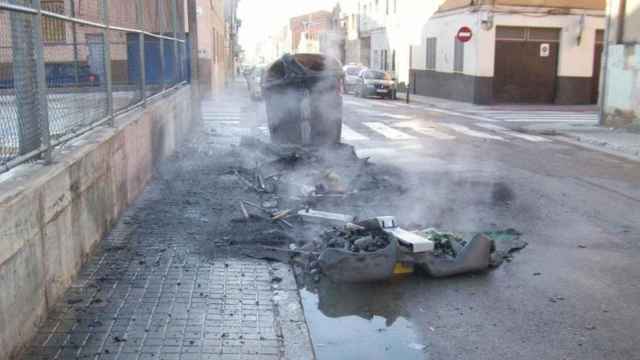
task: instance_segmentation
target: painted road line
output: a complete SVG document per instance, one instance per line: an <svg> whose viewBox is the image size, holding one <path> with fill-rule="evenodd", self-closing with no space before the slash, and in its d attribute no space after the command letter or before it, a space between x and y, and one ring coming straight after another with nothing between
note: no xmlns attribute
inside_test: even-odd
<svg viewBox="0 0 640 360"><path fill-rule="evenodd" d="M510 136L522 139L533 142L548 142L552 141L546 138L534 135L525 134L514 131L511 129L506 128L492 124L481 123L477 123L476 126L480 127Z"/></svg>
<svg viewBox="0 0 640 360"><path fill-rule="evenodd" d="M415 117L404 115L394 114L386 113L382 113L378 116L382 117L395 119L400 120L409 120L414 118Z"/></svg>
<svg viewBox="0 0 640 360"><path fill-rule="evenodd" d="M369 140L369 138L355 131L351 128L343 123L342 128L342 140L347 141L360 141Z"/></svg>
<svg viewBox="0 0 640 360"><path fill-rule="evenodd" d="M387 147L357 148L356 151L357 155L362 158L368 157L379 156L399 156L406 155L406 151L421 150L425 147L419 144L413 144L411 145L403 146Z"/></svg>
<svg viewBox="0 0 640 360"><path fill-rule="evenodd" d="M463 117L480 121L493 122L499 121L491 118L480 116L463 113L431 107L425 107L425 110L433 112L441 113L450 115Z"/></svg>
<svg viewBox="0 0 640 360"><path fill-rule="evenodd" d="M370 104L374 104L379 106L393 108L398 107L396 106L398 105L389 103L381 102L384 100L379 100L381 101L368 101Z"/></svg>
<svg viewBox="0 0 640 360"><path fill-rule="evenodd" d="M421 121L415 121L405 121L392 124L396 127L406 128L410 129L418 133L432 137L439 140L453 140L457 137L437 130L425 124Z"/></svg>
<svg viewBox="0 0 640 360"><path fill-rule="evenodd" d="M343 100L343 104L350 105L352 105L362 107L366 107L367 105L356 101L350 100Z"/></svg>
<svg viewBox="0 0 640 360"><path fill-rule="evenodd" d="M404 140L415 139L415 137L388 126L382 123L378 122L364 122L363 124L368 127L374 131L379 133L389 139L396 140Z"/></svg>
<svg viewBox="0 0 640 360"><path fill-rule="evenodd" d="M450 129L472 137L487 139L493 140L497 140L506 141L505 139L500 136L494 135L489 134L471 129L465 126L456 124L439 124Z"/></svg>
<svg viewBox="0 0 640 360"><path fill-rule="evenodd" d="M240 121L232 121L224 120L220 120L218 121L213 121L213 123L223 125L239 125L240 123Z"/></svg>

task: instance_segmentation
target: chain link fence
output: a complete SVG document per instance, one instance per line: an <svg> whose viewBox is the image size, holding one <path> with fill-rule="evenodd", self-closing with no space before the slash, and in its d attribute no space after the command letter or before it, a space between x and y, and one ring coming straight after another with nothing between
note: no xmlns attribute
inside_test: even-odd
<svg viewBox="0 0 640 360"><path fill-rule="evenodd" d="M115 114L143 105L148 98L180 85L189 79L189 58L185 22L185 0L0 0L0 172L24 162L39 158L49 162L52 148L99 125L111 123Z"/></svg>

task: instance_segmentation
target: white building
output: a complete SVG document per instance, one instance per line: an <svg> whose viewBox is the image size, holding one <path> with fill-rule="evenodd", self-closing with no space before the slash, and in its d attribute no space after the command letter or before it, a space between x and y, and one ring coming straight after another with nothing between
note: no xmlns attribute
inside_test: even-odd
<svg viewBox="0 0 640 360"><path fill-rule="evenodd" d="M604 71L602 105L602 124L609 126L640 126L640 0L610 0L608 6L608 13L611 19L608 26L607 46L605 52L606 65Z"/></svg>
<svg viewBox="0 0 640 360"><path fill-rule="evenodd" d="M445 1L393 0L342 0L341 5L346 18L355 14L358 18L357 41L347 41L347 58L351 60L358 51L361 62L368 66L393 72L400 83L410 83L410 90L418 94L454 99L483 104L502 102L581 104L595 103L598 96L599 62L604 25L604 0L546 0L543 8L538 0L449 0ZM456 34L464 27L471 29L471 39L466 43L456 40ZM348 32L348 40L353 37L354 30Z"/></svg>

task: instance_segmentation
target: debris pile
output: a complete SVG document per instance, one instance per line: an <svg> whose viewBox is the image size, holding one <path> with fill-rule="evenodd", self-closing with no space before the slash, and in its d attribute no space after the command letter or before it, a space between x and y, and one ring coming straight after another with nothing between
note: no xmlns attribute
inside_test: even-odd
<svg viewBox="0 0 640 360"><path fill-rule="evenodd" d="M353 215L326 211L318 209L337 208L360 214L357 203L366 208L376 208L372 202L383 205L387 198L402 191L402 187L388 181L380 181L381 176L370 171L372 165L365 159L359 159L352 147L340 144L328 147L316 148L270 144L251 138L242 138L240 150L253 150L252 157L240 162L231 172L258 200L239 200L239 213L241 217L237 221L228 245L241 246L245 255L276 260L297 262L317 281L320 273L337 282L365 282L385 280L401 273L411 273L415 267L435 277L440 277L484 270L510 260L511 252L525 247L526 243L519 240L520 234L514 230L465 234L439 231L433 228L409 231L400 227L393 216L383 216L362 220Z"/></svg>

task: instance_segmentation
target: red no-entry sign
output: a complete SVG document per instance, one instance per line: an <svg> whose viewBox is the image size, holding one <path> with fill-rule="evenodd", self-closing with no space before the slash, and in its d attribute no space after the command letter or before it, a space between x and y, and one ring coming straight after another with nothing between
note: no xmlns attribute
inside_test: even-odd
<svg viewBox="0 0 640 360"><path fill-rule="evenodd" d="M471 29L466 26L462 26L458 31L456 37L459 41L464 43L469 41L470 40L471 40L473 34Z"/></svg>

